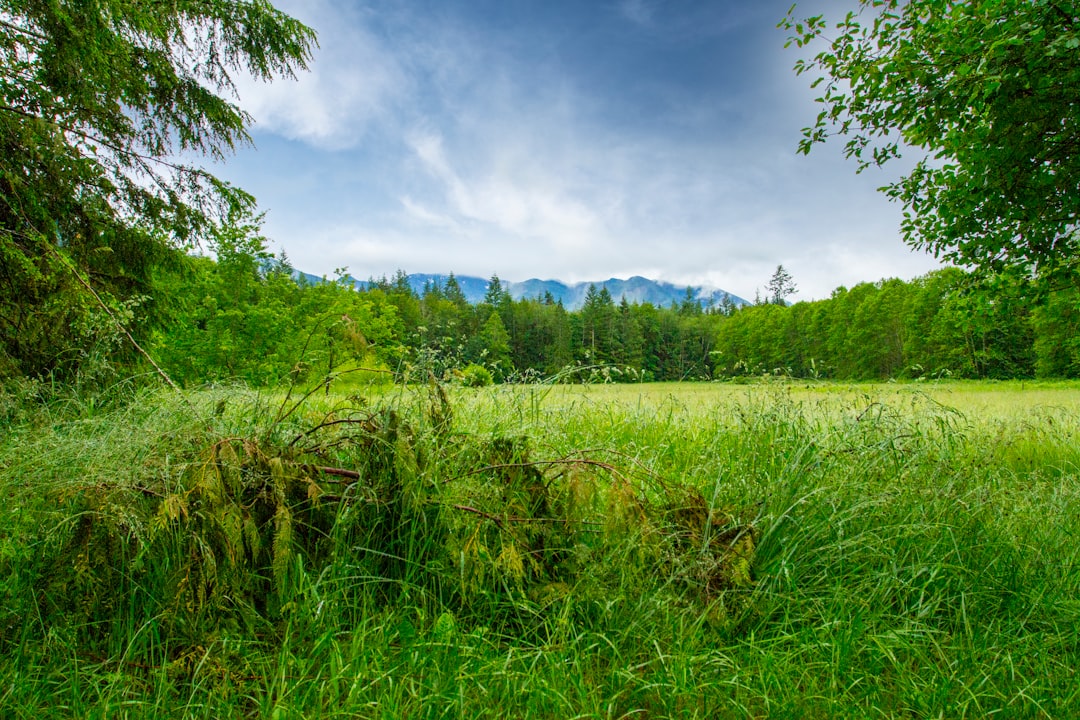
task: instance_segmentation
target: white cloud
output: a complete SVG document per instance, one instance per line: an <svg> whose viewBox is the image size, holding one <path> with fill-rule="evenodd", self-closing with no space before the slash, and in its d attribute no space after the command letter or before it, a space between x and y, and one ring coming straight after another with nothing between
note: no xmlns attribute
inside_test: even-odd
<svg viewBox="0 0 1080 720"><path fill-rule="evenodd" d="M490 141L482 144L477 138L465 138L462 149L450 158L442 136L431 133L414 134L409 144L429 176L437 182L429 202L443 206L437 211L426 205L422 213L417 211L417 203L411 200L412 214L429 218L455 218L455 224L468 224L479 233L493 234L498 238L549 246L557 250L588 243L592 237L603 232L602 222L584 194L589 192L575 175L577 171L560 157L565 148L529 141L527 128L534 127L526 117L500 117L482 132ZM509 137L499 127L504 123L524 130L516 139Z"/></svg>
<svg viewBox="0 0 1080 720"><path fill-rule="evenodd" d="M283 9L317 30L320 47L316 51L309 72L299 74L296 80L279 79L271 83L264 83L249 77L241 77L237 84L241 105L255 117L257 129L326 148L337 149L352 147L361 141L373 123L387 121L406 99L410 84L407 72L386 42L365 25L362 18L346 6L323 0L295 1L281 4Z"/></svg>
<svg viewBox="0 0 1080 720"><path fill-rule="evenodd" d="M420 202L408 196L404 196L399 199L402 206L408 215L418 221L421 225L449 231L460 234L463 230L459 222L449 215L431 210Z"/></svg>
<svg viewBox="0 0 1080 720"><path fill-rule="evenodd" d="M488 102L477 107L486 120L470 115L445 126L448 135L433 131L412 134L409 145L430 183L421 200L409 195L405 210L434 230L447 231L445 242L460 250L433 268L434 255L423 255L416 271L497 272L511 281L539 275L573 281L639 274L680 284L711 284L750 298L781 263L796 275L801 298L826 297L838 283L851 284L892 274L909 277L937 266L931 258L909 251L898 239L899 210L868 186L873 176L856 176L852 168L827 156L804 158L751 144L735 150L702 140L642 138L595 131L565 109L541 111L540 105ZM473 264L467 252L476 252L484 262Z"/></svg>

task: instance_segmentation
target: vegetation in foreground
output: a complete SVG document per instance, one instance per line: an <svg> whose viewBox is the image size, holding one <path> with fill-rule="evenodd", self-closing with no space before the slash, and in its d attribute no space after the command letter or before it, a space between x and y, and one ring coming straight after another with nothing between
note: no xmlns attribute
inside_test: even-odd
<svg viewBox="0 0 1080 720"><path fill-rule="evenodd" d="M1062 399L1031 408L1020 394L1011 412L962 414L913 386L868 386L836 395L781 386L728 389L711 402L687 403L671 392L656 399L626 388L616 397L538 385L474 391L403 387L368 400L320 390L305 400L229 387L188 394L114 389L114 398L34 401L41 388L22 383L2 395L0 550L0 709L5 717L986 717L1068 717L1080 714L1077 520L1080 515L1080 422L1073 388L1049 389Z"/></svg>

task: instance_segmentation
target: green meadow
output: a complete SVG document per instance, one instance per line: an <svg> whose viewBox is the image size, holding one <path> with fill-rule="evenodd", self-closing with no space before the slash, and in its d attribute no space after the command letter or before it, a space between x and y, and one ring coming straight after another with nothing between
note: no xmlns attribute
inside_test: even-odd
<svg viewBox="0 0 1080 720"><path fill-rule="evenodd" d="M12 385L0 399L0 713L15 718L1059 718L1080 716L1080 384L992 382L836 384L776 380L749 384L506 385L475 389L438 386L322 386L289 394L223 386L186 393L119 386L92 401Z"/></svg>
<svg viewBox="0 0 1080 720"><path fill-rule="evenodd" d="M973 421L982 418L1014 419L1041 409L1057 409L1080 413L1080 384L1071 381L1029 380L987 381L983 382L951 381L869 383L818 382L782 378L740 384L736 382L609 384L567 384L542 387L539 394L546 398L546 406L562 408L572 402L612 404L626 408L640 404L653 407L667 403L684 406L688 410L704 413L745 403L755 398L772 397L780 394L802 405L817 405L824 408L868 398L877 402L918 398L931 400L973 416ZM533 397L537 395L536 385L498 387L490 392L492 398L501 394L515 394Z"/></svg>

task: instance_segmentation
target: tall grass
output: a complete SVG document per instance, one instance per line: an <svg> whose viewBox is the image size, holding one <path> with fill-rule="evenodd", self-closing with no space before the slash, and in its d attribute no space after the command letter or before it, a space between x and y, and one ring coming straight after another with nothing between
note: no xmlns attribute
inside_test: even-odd
<svg viewBox="0 0 1080 720"><path fill-rule="evenodd" d="M0 715L7 717L450 717L596 718L1080 717L1080 542L1080 415L1050 403L993 413L963 413L916 387L862 387L840 393L784 387L693 393L507 386L479 391L399 388L359 401L319 392L294 409L278 395L225 387L180 398L152 390L92 408L12 400L0 457ZM233 543L216 513L254 519L258 538ZM317 473L315 466L356 471L360 478Z"/></svg>

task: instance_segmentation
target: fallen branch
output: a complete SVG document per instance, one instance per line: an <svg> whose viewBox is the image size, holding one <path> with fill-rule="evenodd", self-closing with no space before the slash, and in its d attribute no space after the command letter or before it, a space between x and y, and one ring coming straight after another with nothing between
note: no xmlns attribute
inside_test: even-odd
<svg viewBox="0 0 1080 720"><path fill-rule="evenodd" d="M338 476L350 479L355 481L361 479L361 476L359 472L342 468L316 466L315 469L326 475Z"/></svg>
<svg viewBox="0 0 1080 720"><path fill-rule="evenodd" d="M575 524L580 525L601 526L603 523L597 521L579 520L549 517L530 517L512 516L500 517L467 505L451 504L443 506L478 515L492 521L502 529L505 523L549 523L565 525Z"/></svg>
<svg viewBox="0 0 1080 720"><path fill-rule="evenodd" d="M504 523L502 518L470 506L453 504L448 507L459 510L472 513L478 515L494 522L500 529L504 529Z"/></svg>
<svg viewBox="0 0 1080 720"><path fill-rule="evenodd" d="M565 465L570 466L578 465L595 466L604 469L623 480L627 479L618 468L613 465L601 461L581 458L566 458L556 460L523 462L519 463L506 463L489 465L446 479L444 484L494 470L546 466Z"/></svg>

